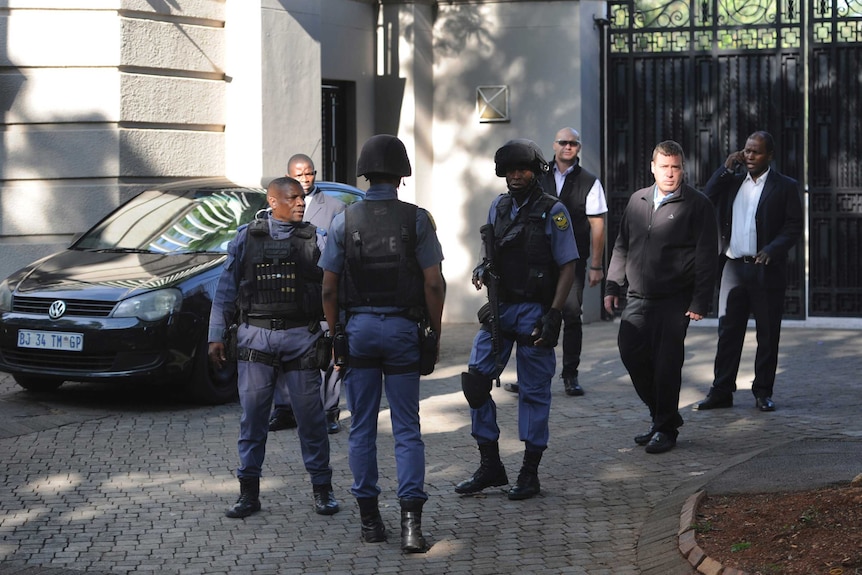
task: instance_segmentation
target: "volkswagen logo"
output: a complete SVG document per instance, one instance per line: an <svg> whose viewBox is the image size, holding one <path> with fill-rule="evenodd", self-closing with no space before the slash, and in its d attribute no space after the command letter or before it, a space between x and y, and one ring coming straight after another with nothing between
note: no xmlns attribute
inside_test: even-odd
<svg viewBox="0 0 862 575"><path fill-rule="evenodd" d="M61 317L65 313L66 309L66 305L64 301L60 300L56 300L49 306L48 314L51 319L57 319Z"/></svg>

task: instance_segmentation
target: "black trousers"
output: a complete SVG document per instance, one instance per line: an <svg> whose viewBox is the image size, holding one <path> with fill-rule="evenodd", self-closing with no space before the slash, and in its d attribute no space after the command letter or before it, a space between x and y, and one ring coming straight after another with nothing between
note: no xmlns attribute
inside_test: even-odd
<svg viewBox="0 0 862 575"><path fill-rule="evenodd" d="M578 258L575 262L575 277L574 282L565 302L562 312L564 322L562 344L562 365L561 378L573 378L578 377L578 371L582 349L583 334L582 321L583 294L585 286L587 260Z"/></svg>
<svg viewBox="0 0 862 575"><path fill-rule="evenodd" d="M727 396L737 390L736 382L749 316L753 314L755 320L757 345L755 360L755 375L752 390L755 397L772 397L777 366L781 324L784 306L785 287L766 288L765 269L762 264L746 263L739 259L726 261L722 273L719 296L719 310L718 343L715 361L713 389L710 393Z"/></svg>
<svg viewBox="0 0 862 575"><path fill-rule="evenodd" d="M678 408L684 357L684 345L689 319L685 314L691 302L691 293L685 293L675 297L651 300L631 297L622 313L618 341L621 358L628 371L637 394L648 407L655 430L671 434L676 437L678 428L684 423Z"/></svg>

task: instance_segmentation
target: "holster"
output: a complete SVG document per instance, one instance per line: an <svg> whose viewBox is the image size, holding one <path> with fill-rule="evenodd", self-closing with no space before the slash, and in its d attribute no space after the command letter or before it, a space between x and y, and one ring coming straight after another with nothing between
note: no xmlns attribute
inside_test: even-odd
<svg viewBox="0 0 862 575"><path fill-rule="evenodd" d="M439 336L437 332L430 330L423 329L420 333L420 375L430 375L434 370L437 359L437 355Z"/></svg>
<svg viewBox="0 0 862 575"><path fill-rule="evenodd" d="M472 372L462 372L462 390L471 408L476 409L480 408L490 399L491 395L492 382L491 378Z"/></svg>
<svg viewBox="0 0 862 575"><path fill-rule="evenodd" d="M334 357L334 365L337 367L346 367L348 362L349 349L348 346L347 337L341 324L337 324L332 343L332 349Z"/></svg>
<svg viewBox="0 0 862 575"><path fill-rule="evenodd" d="M226 360L229 362L234 363L238 360L237 351L237 336L238 324L234 323L224 329L223 338Z"/></svg>
<svg viewBox="0 0 862 575"><path fill-rule="evenodd" d="M323 370L328 369L332 356L333 337L326 335L322 335L315 343L315 361L318 367Z"/></svg>

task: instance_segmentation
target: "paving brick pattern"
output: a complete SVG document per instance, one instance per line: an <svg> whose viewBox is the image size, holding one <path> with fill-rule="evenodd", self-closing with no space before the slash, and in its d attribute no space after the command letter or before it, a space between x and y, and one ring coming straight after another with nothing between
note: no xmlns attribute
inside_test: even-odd
<svg viewBox="0 0 862 575"><path fill-rule="evenodd" d="M424 556L400 553L393 448L386 404L380 418L379 456L382 513L391 537L386 544L364 544L359 540L358 511L350 494L346 430L331 437L335 489L343 511L327 518L311 511L311 490L293 431L271 433L261 490L263 511L244 520L227 519L223 512L238 496L235 475L239 405L208 407L189 406L165 389L128 390L116 386L67 383L55 394L30 394L19 389L8 375L0 377L0 574L144 573L177 574L386 574L390 573L453 574L549 573L603 575L691 575L696 571L680 551L680 517L686 500L716 474L764 449L801 438L857 438L862 436L858 387L862 332L785 327L775 399L779 410L766 414L755 411L749 389L753 363L754 333L748 336L734 409L698 413L690 410L710 386L716 334L715 324L693 324L689 331L681 410L686 421L676 449L662 455L647 455L631 438L648 427L647 411L637 398L616 351L616 322L587 324L580 379L586 396L566 397L560 380L554 380L550 446L540 466L541 496L525 501L508 501L504 489L491 489L481 496L460 497L452 486L475 471L479 459L460 382L476 325L445 325L440 365L424 382L421 417L427 457L426 486L430 496L423 518L424 532L434 547ZM515 396L500 388L494 390L502 432L501 453L511 481L516 479L524 447L517 437ZM514 360L502 380L515 381Z"/></svg>

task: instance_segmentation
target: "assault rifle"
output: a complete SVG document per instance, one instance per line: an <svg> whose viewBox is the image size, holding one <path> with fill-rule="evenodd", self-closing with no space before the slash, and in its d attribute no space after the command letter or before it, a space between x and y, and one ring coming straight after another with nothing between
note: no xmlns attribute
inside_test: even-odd
<svg viewBox="0 0 862 575"><path fill-rule="evenodd" d="M495 376L496 386L500 387L500 375L504 367L501 356L502 336L500 321L500 303L499 299L500 277L497 271L497 267L494 229L492 224L486 224L479 228L485 253L483 265L484 270L481 276L483 283L487 289L488 304L482 307L487 311L483 313L480 309L480 322L487 324L491 334L492 350L495 361Z"/></svg>

